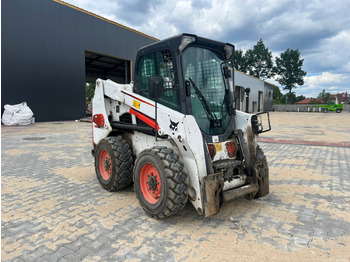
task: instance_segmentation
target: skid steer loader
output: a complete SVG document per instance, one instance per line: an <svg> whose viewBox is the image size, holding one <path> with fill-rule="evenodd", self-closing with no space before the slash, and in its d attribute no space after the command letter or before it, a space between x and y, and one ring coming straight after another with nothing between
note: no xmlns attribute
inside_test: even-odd
<svg viewBox="0 0 350 262"><path fill-rule="evenodd" d="M170 216L182 209L189 199L199 214L210 216L218 212L223 202L243 196L249 199L262 197L269 193L269 178L267 160L262 150L257 144L257 135L272 128L268 120L268 128L264 130L262 116L269 118L266 113L250 114L235 109L234 100L232 75L227 63L234 51L234 46L189 34L182 34L141 48L137 54L133 82L129 84L118 84L110 80L97 79L93 103L93 153L97 178L102 187L109 191L117 191L129 186L133 181L135 192L141 206L151 217L162 218Z"/></svg>

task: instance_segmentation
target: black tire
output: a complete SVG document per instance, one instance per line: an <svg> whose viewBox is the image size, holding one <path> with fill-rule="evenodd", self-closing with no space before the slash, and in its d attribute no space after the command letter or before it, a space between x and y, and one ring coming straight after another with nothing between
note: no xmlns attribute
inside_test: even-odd
<svg viewBox="0 0 350 262"><path fill-rule="evenodd" d="M342 110L338 108L337 110L336 108L336 113L341 113Z"/></svg>
<svg viewBox="0 0 350 262"><path fill-rule="evenodd" d="M323 108L322 111L323 113L327 113L329 111L328 108Z"/></svg>
<svg viewBox="0 0 350 262"><path fill-rule="evenodd" d="M256 199L264 196L268 194L269 194L269 171L266 157L263 151L259 145L258 144L256 152L257 158L257 176L259 189L255 196L253 197Z"/></svg>
<svg viewBox="0 0 350 262"><path fill-rule="evenodd" d="M182 209L186 205L188 198L189 179L182 161L180 157L174 153L172 149L165 147L155 147L141 152L135 162L134 173L134 188L138 199L141 206L147 214L154 218L160 219L173 215Z"/></svg>
<svg viewBox="0 0 350 262"><path fill-rule="evenodd" d="M117 191L125 188L129 186L132 182L133 160L132 153L128 144L120 135L116 137L108 137L100 141L97 147L95 155L95 169L98 181L102 187L108 191Z"/></svg>

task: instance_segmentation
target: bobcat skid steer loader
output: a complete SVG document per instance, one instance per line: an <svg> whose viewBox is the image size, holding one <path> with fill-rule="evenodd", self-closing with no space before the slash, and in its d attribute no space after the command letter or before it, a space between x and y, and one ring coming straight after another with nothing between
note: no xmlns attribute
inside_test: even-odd
<svg viewBox="0 0 350 262"><path fill-rule="evenodd" d="M183 208L189 200L200 215L210 216L218 212L223 202L243 196L249 199L262 197L269 193L269 178L267 160L257 142L258 134L271 129L268 113L250 114L235 109L231 71L227 63L234 51L234 46L189 34L182 34L141 48L137 55L134 73L134 81L129 84L118 84L109 80L97 79L93 105L93 153L97 178L102 187L109 191L117 191L129 186L133 181L135 191L140 204L147 214L156 218L163 218L173 215ZM264 131L262 116L268 117L268 129Z"/></svg>

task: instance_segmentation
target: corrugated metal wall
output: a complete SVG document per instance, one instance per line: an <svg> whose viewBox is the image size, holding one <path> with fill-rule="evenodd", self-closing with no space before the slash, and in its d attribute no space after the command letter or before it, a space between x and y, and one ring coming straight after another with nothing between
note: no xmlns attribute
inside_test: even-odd
<svg viewBox="0 0 350 262"><path fill-rule="evenodd" d="M124 28L75 9L50 0L1 0L1 16L2 22L1 27L2 54L1 59L2 67L1 100L3 113L3 105L27 102L34 113L37 121L73 120L85 116L85 50L90 50L133 61L139 48L156 41L155 39Z"/></svg>

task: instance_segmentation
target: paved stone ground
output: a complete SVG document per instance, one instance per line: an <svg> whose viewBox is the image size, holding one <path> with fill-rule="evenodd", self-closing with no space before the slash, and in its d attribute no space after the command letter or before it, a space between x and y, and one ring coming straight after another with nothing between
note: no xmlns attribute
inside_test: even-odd
<svg viewBox="0 0 350 262"><path fill-rule="evenodd" d="M261 143L270 164L270 194L258 200L249 201L242 198L225 203L220 213L208 218L200 217L189 203L179 214L164 220L151 219L142 210L131 187L120 192L110 193L102 189L95 178L91 149L90 124L77 122L52 122L23 127L2 127L1 164L1 261L212 261L306 261L350 261L350 147L304 145L281 143Z"/></svg>

